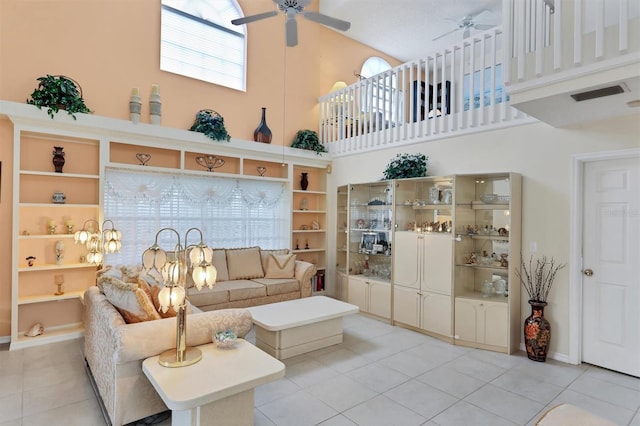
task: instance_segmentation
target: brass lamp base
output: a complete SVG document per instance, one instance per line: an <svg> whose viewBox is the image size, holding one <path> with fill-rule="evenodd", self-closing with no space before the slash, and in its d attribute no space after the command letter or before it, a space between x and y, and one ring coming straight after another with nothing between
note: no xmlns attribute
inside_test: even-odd
<svg viewBox="0 0 640 426"><path fill-rule="evenodd" d="M160 354L158 360L159 364L165 367L169 367L173 368L178 367L182 367L194 364L200 361L202 357L202 353L200 349L192 347L187 347L185 350L183 359L179 361L178 356L177 349L171 349L164 352Z"/></svg>

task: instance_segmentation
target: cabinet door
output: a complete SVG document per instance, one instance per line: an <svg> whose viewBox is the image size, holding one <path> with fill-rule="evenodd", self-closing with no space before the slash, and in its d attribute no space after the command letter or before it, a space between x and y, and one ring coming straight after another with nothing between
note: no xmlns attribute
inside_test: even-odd
<svg viewBox="0 0 640 426"><path fill-rule="evenodd" d="M393 248L394 252L393 263L393 268L394 284L420 289L420 284L418 246L418 234L413 232L396 232L394 235L394 243Z"/></svg>
<svg viewBox="0 0 640 426"><path fill-rule="evenodd" d="M470 342L477 342L476 326L477 320L476 322L478 304L469 299L455 299L455 334L458 339Z"/></svg>
<svg viewBox="0 0 640 426"><path fill-rule="evenodd" d="M453 241L451 235L448 234L444 235L428 234L424 236L422 256L423 268L422 277L423 285L422 289L438 292L444 294L451 294L452 278L453 250Z"/></svg>
<svg viewBox="0 0 640 426"><path fill-rule="evenodd" d="M506 303L485 302L482 313L484 316L484 338L482 343L490 345L505 347L507 346L508 336L508 308Z"/></svg>
<svg viewBox="0 0 640 426"><path fill-rule="evenodd" d="M354 304L358 306L361 312L368 312L367 299L368 287L367 283L361 280L349 276L348 281L348 303Z"/></svg>
<svg viewBox="0 0 640 426"><path fill-rule="evenodd" d="M419 328L445 336L451 336L451 297L446 295L438 294L429 292L425 292L422 297L422 322Z"/></svg>
<svg viewBox="0 0 640 426"><path fill-rule="evenodd" d="M385 318L391 318L391 286L387 283L371 281L369 285L369 313Z"/></svg>
<svg viewBox="0 0 640 426"><path fill-rule="evenodd" d="M394 288L394 312L393 310L394 320L402 323L416 327L419 327L420 296L417 290L409 287L405 287L396 285Z"/></svg>
<svg viewBox="0 0 640 426"><path fill-rule="evenodd" d="M346 301L347 285L347 278L345 274L336 270L335 277L335 285L334 294L337 299L344 301Z"/></svg>

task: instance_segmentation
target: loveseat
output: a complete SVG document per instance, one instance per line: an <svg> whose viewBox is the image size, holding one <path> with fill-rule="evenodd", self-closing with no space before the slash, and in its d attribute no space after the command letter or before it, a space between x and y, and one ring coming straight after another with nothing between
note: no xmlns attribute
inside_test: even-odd
<svg viewBox="0 0 640 426"><path fill-rule="evenodd" d="M142 371L142 362L148 357L157 355L166 350L175 347L176 319L171 317L130 323L126 323L123 315L112 304L98 287L93 286L84 292L85 328L84 355L92 376L94 386L113 425L122 425L167 410L165 405ZM204 312L191 308L192 313L187 315L187 343L190 347L212 342L212 333L232 329L239 337L244 337L252 328L252 320L250 312L245 309L226 309L209 312Z"/></svg>
<svg viewBox="0 0 640 426"><path fill-rule="evenodd" d="M205 287L200 290L191 285L187 291L190 302L195 306L205 311L227 308L249 307L312 296L311 279L316 272L316 267L312 263L297 260L295 254L291 254L288 249L266 250L255 247L231 249L214 249L212 262L217 270L217 276L216 283L212 289Z"/></svg>

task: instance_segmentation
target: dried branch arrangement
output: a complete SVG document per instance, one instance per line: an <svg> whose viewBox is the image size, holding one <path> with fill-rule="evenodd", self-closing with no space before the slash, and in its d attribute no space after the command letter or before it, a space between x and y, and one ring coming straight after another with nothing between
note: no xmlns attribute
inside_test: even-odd
<svg viewBox="0 0 640 426"><path fill-rule="evenodd" d="M530 300L542 302L546 302L550 291L558 271L566 267L566 264L557 264L552 256L550 259L544 256L540 259L535 259L535 266L533 256L529 259L528 266L522 258L521 262L521 270L516 270L515 273L527 292Z"/></svg>

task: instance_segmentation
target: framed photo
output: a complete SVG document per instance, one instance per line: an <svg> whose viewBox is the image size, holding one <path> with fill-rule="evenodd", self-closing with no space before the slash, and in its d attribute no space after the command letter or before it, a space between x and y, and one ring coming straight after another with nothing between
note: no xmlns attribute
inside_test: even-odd
<svg viewBox="0 0 640 426"><path fill-rule="evenodd" d="M366 253L372 253L373 247L377 242L378 234L374 232L363 232L362 235L360 249L361 247L361 252Z"/></svg>

